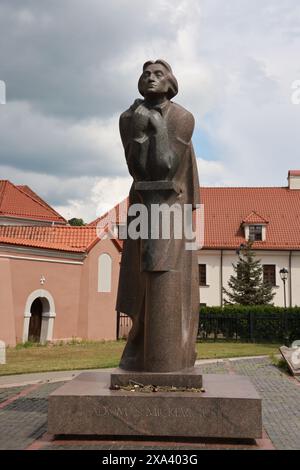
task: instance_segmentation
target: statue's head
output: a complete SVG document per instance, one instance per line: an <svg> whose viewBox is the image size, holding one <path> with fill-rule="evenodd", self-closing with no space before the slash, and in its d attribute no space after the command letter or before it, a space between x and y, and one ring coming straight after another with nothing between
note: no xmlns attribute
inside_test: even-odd
<svg viewBox="0 0 300 470"><path fill-rule="evenodd" d="M143 97L148 95L159 94L166 94L168 99L172 99L178 92L178 84L176 79L169 64L163 60L160 59L155 61L147 61L143 66L143 73L139 79L138 86L139 91Z"/></svg>

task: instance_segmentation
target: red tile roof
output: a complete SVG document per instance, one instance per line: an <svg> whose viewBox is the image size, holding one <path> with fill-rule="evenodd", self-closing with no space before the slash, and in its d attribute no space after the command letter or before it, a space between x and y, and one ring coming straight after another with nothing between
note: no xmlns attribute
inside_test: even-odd
<svg viewBox="0 0 300 470"><path fill-rule="evenodd" d="M244 224L266 224L269 222L266 219L256 212L254 211L251 212L251 213L247 215L247 216L243 221Z"/></svg>
<svg viewBox="0 0 300 470"><path fill-rule="evenodd" d="M204 205L205 223L204 248L210 249L215 248L226 248L235 249L245 241L242 223L251 212L256 212L264 215L264 219L269 222L266 229L266 241L254 241L254 249L300 250L300 190L290 190L285 187L208 187L200 187L200 200Z"/></svg>
<svg viewBox="0 0 300 470"><path fill-rule="evenodd" d="M88 226L19 226L0 226L0 244L6 244L19 246L40 248L71 252L88 253L100 240L97 233L96 227ZM112 237L112 241L118 250L122 251L122 241Z"/></svg>
<svg viewBox="0 0 300 470"><path fill-rule="evenodd" d="M17 188L21 190L27 194L33 199L34 199L44 206L52 211L60 217L61 217L51 206L38 195L29 187L26 185L16 185Z"/></svg>
<svg viewBox="0 0 300 470"><path fill-rule="evenodd" d="M267 224L266 231L266 241L255 241L253 246L257 249L290 250L300 250L300 190L290 190L286 187L200 187L200 199L204 206L205 221L204 234L204 249L236 249L240 244L245 242L243 222ZM89 226L95 226L108 213L92 222ZM118 223L118 211L116 223Z"/></svg>
<svg viewBox="0 0 300 470"><path fill-rule="evenodd" d="M7 180L0 180L0 217L8 217L26 219L31 219L35 221L52 222L63 224L68 222L51 207L37 195L27 186L16 186Z"/></svg>
<svg viewBox="0 0 300 470"><path fill-rule="evenodd" d="M88 252L99 240L95 227L81 226L78 227L64 226L0 226L0 243L25 246L30 247L34 247L64 251L77 252Z"/></svg>
<svg viewBox="0 0 300 470"><path fill-rule="evenodd" d="M300 170L289 170L288 175L289 176L300 176Z"/></svg>

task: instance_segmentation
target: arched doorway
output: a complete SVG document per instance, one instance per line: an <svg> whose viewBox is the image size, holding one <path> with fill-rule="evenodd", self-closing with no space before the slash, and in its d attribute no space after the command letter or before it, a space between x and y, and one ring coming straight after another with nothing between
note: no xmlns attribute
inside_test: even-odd
<svg viewBox="0 0 300 470"><path fill-rule="evenodd" d="M43 306L42 302L40 298L38 298L33 301L30 310L31 315L29 325L28 340L34 342L39 342L40 340L41 332L42 320Z"/></svg>
<svg viewBox="0 0 300 470"><path fill-rule="evenodd" d="M23 342L30 341L44 343L53 339L53 334L54 320L56 315L54 302L53 298L49 292L43 289L39 289L31 293L28 297L26 303L24 315Z"/></svg>

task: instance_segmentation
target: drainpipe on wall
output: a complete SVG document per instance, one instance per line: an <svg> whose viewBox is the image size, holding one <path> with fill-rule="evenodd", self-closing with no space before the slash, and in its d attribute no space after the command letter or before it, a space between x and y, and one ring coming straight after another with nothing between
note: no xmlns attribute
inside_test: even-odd
<svg viewBox="0 0 300 470"><path fill-rule="evenodd" d="M223 307L223 250L221 249L220 267L220 299L221 307Z"/></svg>
<svg viewBox="0 0 300 470"><path fill-rule="evenodd" d="M291 308L293 304L292 301L292 252L290 249L289 254L289 305Z"/></svg>

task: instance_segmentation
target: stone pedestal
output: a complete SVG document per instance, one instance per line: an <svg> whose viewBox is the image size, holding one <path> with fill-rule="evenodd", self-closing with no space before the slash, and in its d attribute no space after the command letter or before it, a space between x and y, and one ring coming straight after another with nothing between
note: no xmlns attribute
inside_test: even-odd
<svg viewBox="0 0 300 470"><path fill-rule="evenodd" d="M110 390L111 375L107 372L84 372L72 381L67 383L49 396L48 429L51 434L60 435L138 436L185 437L246 438L260 438L262 434L261 399L249 379L243 376L229 375L203 375L203 386L206 392L160 392L152 393L134 392L122 390Z"/></svg>

